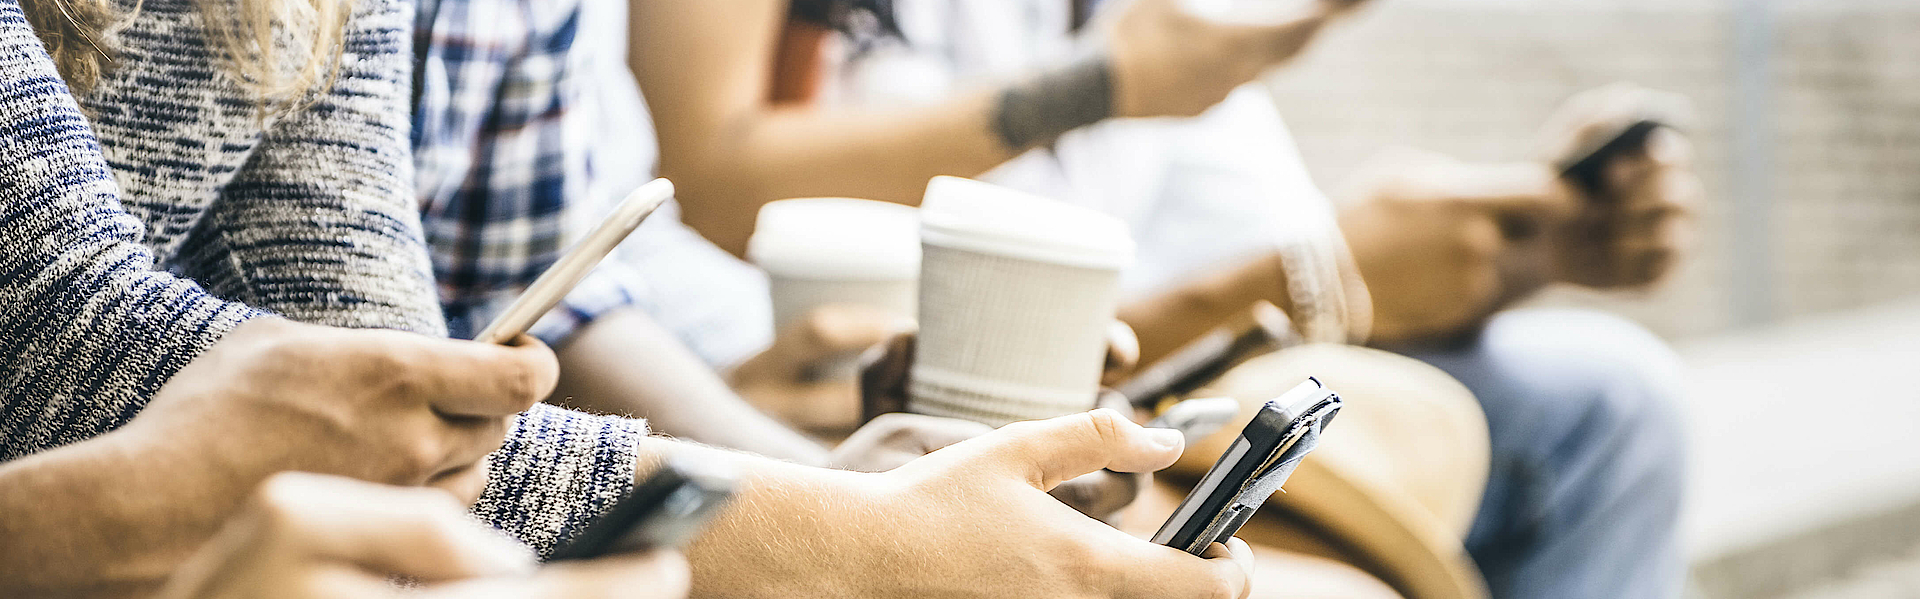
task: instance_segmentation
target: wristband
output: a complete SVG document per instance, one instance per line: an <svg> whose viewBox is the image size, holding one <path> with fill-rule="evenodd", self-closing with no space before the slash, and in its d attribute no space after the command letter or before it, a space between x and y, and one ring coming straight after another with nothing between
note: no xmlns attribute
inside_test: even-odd
<svg viewBox="0 0 1920 599"><path fill-rule="evenodd" d="M1095 54L1046 72L1010 87L1001 93L994 118L995 131L1005 146L1016 153L1049 142L1071 130L1098 122L1112 116L1113 94L1112 69L1107 55Z"/></svg>

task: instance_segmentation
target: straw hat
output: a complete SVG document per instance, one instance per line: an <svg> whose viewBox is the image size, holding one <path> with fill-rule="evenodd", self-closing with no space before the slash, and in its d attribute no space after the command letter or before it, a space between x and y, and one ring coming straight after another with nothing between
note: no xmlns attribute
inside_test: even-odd
<svg viewBox="0 0 1920 599"><path fill-rule="evenodd" d="M1411 599L1472 599L1486 597L1484 583L1460 542L1478 509L1488 471L1488 433L1480 406L1465 387L1437 369L1413 359L1381 351L1342 345L1305 345L1261 356L1234 369L1194 395L1235 397L1248 406L1243 415L1310 376L1317 377L1346 400L1344 408L1319 445L1242 534L1249 541L1345 560L1384 580ZM1165 477L1187 485L1207 470L1245 424L1245 418L1191 447Z"/></svg>

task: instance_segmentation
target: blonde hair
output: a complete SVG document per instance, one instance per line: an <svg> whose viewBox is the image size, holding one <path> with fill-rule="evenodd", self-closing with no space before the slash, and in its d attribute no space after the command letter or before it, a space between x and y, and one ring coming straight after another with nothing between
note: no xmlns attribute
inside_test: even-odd
<svg viewBox="0 0 1920 599"><path fill-rule="evenodd" d="M197 0L213 55L223 55L231 73L264 105L295 103L322 84L330 85L337 71L344 44L344 31L355 0ZM75 94L88 94L113 67L119 53L118 34L139 13L139 5L126 15L114 5L115 0L19 0L24 13L55 62L60 73Z"/></svg>

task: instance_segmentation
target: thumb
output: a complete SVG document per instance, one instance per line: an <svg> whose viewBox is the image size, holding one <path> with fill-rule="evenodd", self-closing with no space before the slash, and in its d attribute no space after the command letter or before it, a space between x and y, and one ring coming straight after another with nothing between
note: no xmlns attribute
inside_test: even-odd
<svg viewBox="0 0 1920 599"><path fill-rule="evenodd" d="M500 417L523 412L546 397L557 384L559 368L557 359L548 347L532 337L523 334L503 346L464 341L437 339L402 333L392 333L384 349L408 356L409 372L392 373L394 377L408 377L412 384L404 387L443 414L454 416Z"/></svg>
<svg viewBox="0 0 1920 599"><path fill-rule="evenodd" d="M765 351L749 360L753 367L782 372L798 372L822 360L839 354L859 351L885 342L902 329L900 319L884 311L856 305L827 305L815 309L778 331L772 345Z"/></svg>
<svg viewBox="0 0 1920 599"><path fill-rule="evenodd" d="M1577 207L1573 196L1555 172L1548 166L1538 163L1500 163L1478 164L1457 163L1451 166L1444 188L1452 198L1466 204L1507 214L1528 214L1544 216L1559 216L1569 214Z"/></svg>
<svg viewBox="0 0 1920 599"><path fill-rule="evenodd" d="M951 465L965 464L965 469L1021 478L1040 490L1050 490L1067 480L1104 468L1122 472L1148 472L1165 468L1178 459L1184 447L1184 440L1175 429L1145 429L1112 409L1099 410L1039 421L1018 422L976 439L960 443L934 455L948 454Z"/></svg>

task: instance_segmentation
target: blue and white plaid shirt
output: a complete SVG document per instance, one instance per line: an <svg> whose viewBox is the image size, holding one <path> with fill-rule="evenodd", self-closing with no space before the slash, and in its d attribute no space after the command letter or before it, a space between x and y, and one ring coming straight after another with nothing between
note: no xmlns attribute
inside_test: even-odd
<svg viewBox="0 0 1920 599"><path fill-rule="evenodd" d="M418 81L413 137L423 222L450 331L457 337L471 337L514 299L626 193L651 177L657 152L646 107L626 65L625 0L422 0L416 29ZM660 211L533 330L548 343L561 343L582 325L612 310L631 306L647 312L716 367L732 364L765 346L772 334L763 275L717 248L680 223L676 206Z"/></svg>

